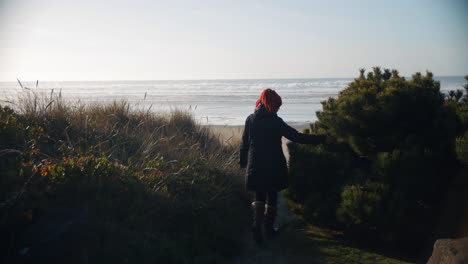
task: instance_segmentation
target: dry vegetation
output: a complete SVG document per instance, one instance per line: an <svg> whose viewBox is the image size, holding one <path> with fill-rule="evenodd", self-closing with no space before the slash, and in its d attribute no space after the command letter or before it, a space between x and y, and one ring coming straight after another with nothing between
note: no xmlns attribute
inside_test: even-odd
<svg viewBox="0 0 468 264"><path fill-rule="evenodd" d="M39 94L24 86L24 92L13 105L0 105L0 208L0 231L3 238L1 255L10 260L29 259L37 260L54 250L51 245L60 244L60 239L74 238L75 248L68 248L63 252L75 252L62 257L62 261L91 262L128 262L201 263L220 262L238 253L240 246L240 228L246 226L245 195L237 165L237 146L224 144L206 128L196 124L188 112L174 111L165 115L154 114L148 110L134 109L125 101L104 105L100 104L88 105L79 102L71 104L62 99L61 93ZM65 211L81 216L85 225L57 226L64 234L59 238L48 238L51 234L44 233L38 238L29 236L28 229L41 228L42 220L52 213ZM80 235L77 239L72 235L78 230Z"/></svg>

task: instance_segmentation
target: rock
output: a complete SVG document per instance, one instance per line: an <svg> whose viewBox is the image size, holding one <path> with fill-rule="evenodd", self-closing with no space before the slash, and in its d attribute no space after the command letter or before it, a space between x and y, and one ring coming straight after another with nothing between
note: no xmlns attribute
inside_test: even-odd
<svg viewBox="0 0 468 264"><path fill-rule="evenodd" d="M427 264L459 264L468 263L468 237L458 239L440 239L435 242L432 255L428 260Z"/></svg>

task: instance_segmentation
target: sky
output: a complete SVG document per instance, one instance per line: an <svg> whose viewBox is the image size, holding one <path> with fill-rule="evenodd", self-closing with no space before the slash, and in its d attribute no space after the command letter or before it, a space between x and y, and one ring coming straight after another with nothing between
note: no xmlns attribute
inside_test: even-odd
<svg viewBox="0 0 468 264"><path fill-rule="evenodd" d="M208 0L180 1L134 0L130 1L110 0L0 0L0 81L31 80L51 81L116 80L249 79L276 78L308 78L357 77L359 68L370 69L374 66L396 69L406 77L418 71L432 71L436 76L461 75L468 74L468 0L448 0L338 1L288 0L280 1Z"/></svg>

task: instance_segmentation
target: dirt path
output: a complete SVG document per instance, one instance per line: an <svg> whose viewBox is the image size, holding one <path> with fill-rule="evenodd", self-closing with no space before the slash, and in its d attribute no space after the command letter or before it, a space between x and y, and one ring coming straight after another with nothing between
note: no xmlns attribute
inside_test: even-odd
<svg viewBox="0 0 468 264"><path fill-rule="evenodd" d="M251 236L250 231L245 238L245 248L243 254L233 262L237 264L253 264L300 263L320 263L320 259L312 252L304 252L302 248L298 249L295 245L301 238L301 230L294 226L297 221L296 217L291 213L286 204L284 196L280 194L278 204L278 217L276 223L277 227L281 227L281 234L277 238L270 240L266 240L264 244L261 246L256 245Z"/></svg>
<svg viewBox="0 0 468 264"><path fill-rule="evenodd" d="M245 244L242 254L232 262L236 264L279 264L326 263L374 263L397 264L408 263L399 260L386 257L379 254L361 249L349 244L341 239L341 234L335 231L318 228L312 225L304 223L292 212L287 205L284 195L280 192L278 202L278 216L275 225L281 229L279 236L271 240L266 240L262 246L256 245L251 236L250 230L246 230L244 238ZM288 159L289 157L286 147L286 141L283 141L283 149Z"/></svg>
<svg viewBox="0 0 468 264"><path fill-rule="evenodd" d="M279 200L277 226L282 227L282 230L278 237L272 240L267 240L262 246L258 246L254 243L250 232L246 232L244 250L240 256L234 260L234 264L287 264L332 263L343 264L341 263L354 264L403 264L410 263L385 256L355 246L343 241L339 232L319 228L312 225L303 223L289 210L282 195Z"/></svg>
<svg viewBox="0 0 468 264"><path fill-rule="evenodd" d="M315 253L311 251L307 252L297 246L298 241L304 239L303 234L304 230L298 227L298 219L289 209L286 203L286 199L282 193L279 193L278 202L278 214L275 225L280 228L281 232L279 236L271 240L265 240L264 244L260 246L256 245L251 236L249 231L245 236L245 248L243 254L233 262L237 264L248 264L253 263L257 264L296 263L321 263L320 260ZM283 138L283 150L287 159L289 160L289 154L286 146L287 140Z"/></svg>

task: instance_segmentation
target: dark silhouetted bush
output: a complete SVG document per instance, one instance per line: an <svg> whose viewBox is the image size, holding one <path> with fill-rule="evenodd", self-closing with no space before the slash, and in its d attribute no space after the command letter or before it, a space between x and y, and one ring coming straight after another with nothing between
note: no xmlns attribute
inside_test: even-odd
<svg viewBox="0 0 468 264"><path fill-rule="evenodd" d="M444 199L449 191L448 187L450 182L460 169L466 157L467 101L464 92L455 92L445 96L440 90L440 84L433 79L432 73L428 72L424 75L416 72L409 81L399 76L398 72L376 67L365 76L365 71L361 69L360 76L350 83L337 97L322 102L323 110L317 113L318 121L311 125L311 133L327 134L337 138L338 144L325 144L313 147L290 144L290 161L291 187L288 194L292 200L303 205L303 212L306 218L317 223L335 226L340 223L346 231L366 237L373 236L378 240L403 247L407 245L421 245L430 238Z"/></svg>

